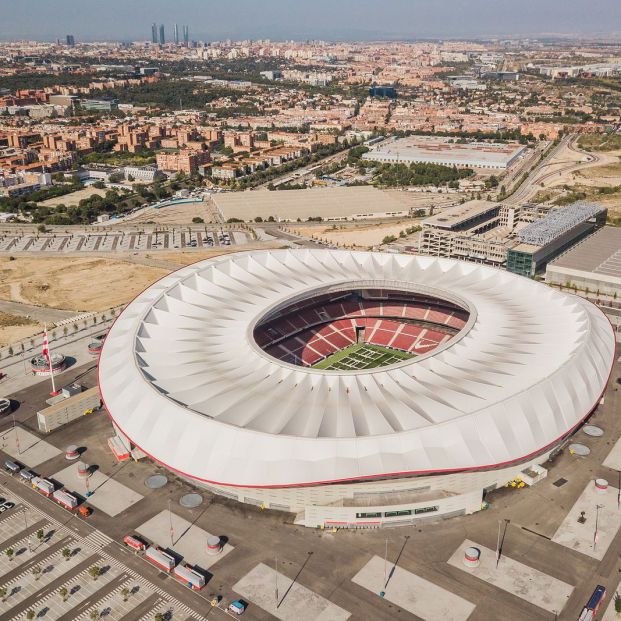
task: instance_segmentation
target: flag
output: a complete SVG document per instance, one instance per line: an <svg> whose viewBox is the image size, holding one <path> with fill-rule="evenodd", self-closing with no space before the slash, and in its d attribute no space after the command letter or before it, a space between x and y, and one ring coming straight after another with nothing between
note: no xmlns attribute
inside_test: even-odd
<svg viewBox="0 0 621 621"><path fill-rule="evenodd" d="M43 341L43 346L42 353L48 361L48 363L50 359L49 356L49 348L47 331L45 328L44 332Z"/></svg>

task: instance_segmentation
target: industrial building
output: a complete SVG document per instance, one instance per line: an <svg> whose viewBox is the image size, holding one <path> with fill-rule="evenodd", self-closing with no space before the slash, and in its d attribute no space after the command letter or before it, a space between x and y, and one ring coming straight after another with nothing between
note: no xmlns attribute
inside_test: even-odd
<svg viewBox="0 0 621 621"><path fill-rule="evenodd" d="M563 208L551 209L535 205L511 206L485 201L472 201L441 211L423 221L418 250L423 254L440 257L455 258L502 267L512 272L531 277L545 269L547 263L588 234L605 224L607 212L606 208L593 204L580 202Z"/></svg>
<svg viewBox="0 0 621 621"><path fill-rule="evenodd" d="M461 168L495 169L504 170L510 168L520 157L524 152L526 147L517 143L455 142L455 139L421 136L409 136L384 143L363 155L364 159L377 162L393 164L400 163L408 164L417 163L429 163Z"/></svg>
<svg viewBox="0 0 621 621"><path fill-rule="evenodd" d="M481 265L425 256L332 250L290 249L238 253L214 258L185 267L155 283L127 306L108 333L99 361L99 384L103 403L125 454L136 449L190 482L242 503L296 513L296 523L313 527L369 528L410 524L422 519L462 515L480 510L484 494L518 477L529 484L546 475L545 461L587 419L602 398L614 360L615 342L611 325L598 308L580 298L560 292L535 281ZM354 369L319 368L313 363L330 352L341 352L354 338L385 343L395 351L410 351L408 357Z"/></svg>
<svg viewBox="0 0 621 621"><path fill-rule="evenodd" d="M548 264L546 271L546 282L561 286L574 287L582 291L588 291L621 300L621 229L613 227L606 226L589 236L569 250Z"/></svg>

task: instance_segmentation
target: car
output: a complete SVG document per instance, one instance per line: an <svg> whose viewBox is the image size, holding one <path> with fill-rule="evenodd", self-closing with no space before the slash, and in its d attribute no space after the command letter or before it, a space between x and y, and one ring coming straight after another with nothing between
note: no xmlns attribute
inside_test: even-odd
<svg viewBox="0 0 621 621"><path fill-rule="evenodd" d="M83 504L78 507L78 513L83 517L87 517L91 515L93 511L92 510L89 506Z"/></svg>
<svg viewBox="0 0 621 621"><path fill-rule="evenodd" d="M1 506L5 508L5 510L12 509L15 505L15 503L10 501L5 501Z"/></svg>
<svg viewBox="0 0 621 621"><path fill-rule="evenodd" d="M247 605L244 601L240 600L235 600L228 605L227 611L237 615L241 615L245 612Z"/></svg>
<svg viewBox="0 0 621 621"><path fill-rule="evenodd" d="M6 499L2 497L0 497L0 505L2 505L5 501L6 503Z"/></svg>

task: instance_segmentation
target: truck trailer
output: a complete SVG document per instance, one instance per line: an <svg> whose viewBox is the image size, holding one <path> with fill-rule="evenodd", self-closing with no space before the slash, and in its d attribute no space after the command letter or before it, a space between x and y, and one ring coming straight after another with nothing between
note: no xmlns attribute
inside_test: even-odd
<svg viewBox="0 0 621 621"><path fill-rule="evenodd" d="M53 492L52 496L55 501L62 506L67 509L71 511L77 508L78 502L77 498L70 494L62 490L58 490Z"/></svg>
<svg viewBox="0 0 621 621"><path fill-rule="evenodd" d="M168 554L154 547L149 547L145 553L146 558L161 569L169 573L172 571L176 564L174 558Z"/></svg>
<svg viewBox="0 0 621 621"><path fill-rule="evenodd" d="M34 488L45 496L50 497L54 492L55 488L53 483L47 480L40 477L34 477L31 479L31 483Z"/></svg>
<svg viewBox="0 0 621 621"><path fill-rule="evenodd" d="M188 566L178 565L180 566L175 567L173 571L174 576L188 587L194 590L199 590L203 588L205 584L205 577Z"/></svg>

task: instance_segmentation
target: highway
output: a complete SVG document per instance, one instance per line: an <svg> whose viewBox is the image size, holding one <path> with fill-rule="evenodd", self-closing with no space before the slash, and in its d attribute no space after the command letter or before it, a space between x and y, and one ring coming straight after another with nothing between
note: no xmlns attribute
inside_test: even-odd
<svg viewBox="0 0 621 621"><path fill-rule="evenodd" d="M576 146L577 140L577 136L573 135L569 135L562 138L558 145L552 149L548 155L528 176L528 177L514 193L503 202L508 205L513 205L528 202L536 193L540 189L540 185L549 179L553 177L577 170L585 166L585 164L592 165L596 164L600 160L599 156L593 153L585 153ZM561 155L566 148L573 152L585 155L588 159L582 162L558 160L554 161L557 157ZM559 165L564 163L564 165L552 171L547 171L546 168Z"/></svg>

